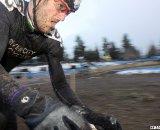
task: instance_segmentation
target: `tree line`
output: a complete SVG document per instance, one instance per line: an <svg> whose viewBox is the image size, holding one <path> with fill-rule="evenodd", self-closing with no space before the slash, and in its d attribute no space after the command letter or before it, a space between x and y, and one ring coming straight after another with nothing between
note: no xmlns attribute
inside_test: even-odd
<svg viewBox="0 0 160 130"><path fill-rule="evenodd" d="M80 36L77 36L75 40L76 43L73 49L73 58L69 58L69 56L65 50L64 48L63 61L66 62L81 62L85 61L89 62L96 61L117 60L134 60L142 58L140 51L132 44L127 34L124 34L122 38L122 47L120 48L116 47L115 43L112 41L108 41L107 38L103 38L101 43L102 47L100 51L96 46L95 49L86 49L86 47L85 43ZM143 58L148 58L156 56L160 56L160 49L153 44L151 44L145 56L143 56ZM47 61L46 57L43 55L41 55L37 57L27 61L24 62L26 63L46 63ZM103 53L100 53L101 52Z"/></svg>
<svg viewBox="0 0 160 130"><path fill-rule="evenodd" d="M102 50L103 54L100 54L100 52L96 46L95 49L91 50L92 49L87 50L85 44L85 43L80 36L77 36L75 41L76 43L75 47L74 48L74 57L72 60L76 62L81 61L94 61L111 60L134 60L142 58L140 51L132 44L130 39L129 38L127 34L124 34L122 40L122 47L120 48L116 47L114 42L110 41L107 40L107 38L103 38L102 41ZM148 50L147 54L144 56L143 57L144 58L148 58L156 56L160 56L160 49L153 44L152 44ZM66 55L66 51L64 55L64 60L67 61L71 60L70 58L69 60L67 53Z"/></svg>

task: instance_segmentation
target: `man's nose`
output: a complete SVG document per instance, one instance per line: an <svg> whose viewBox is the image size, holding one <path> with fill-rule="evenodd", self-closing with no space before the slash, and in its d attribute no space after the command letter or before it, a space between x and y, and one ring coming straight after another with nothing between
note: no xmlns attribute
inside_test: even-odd
<svg viewBox="0 0 160 130"><path fill-rule="evenodd" d="M60 21L64 21L66 16L66 14L62 12L62 13L59 14L58 18Z"/></svg>

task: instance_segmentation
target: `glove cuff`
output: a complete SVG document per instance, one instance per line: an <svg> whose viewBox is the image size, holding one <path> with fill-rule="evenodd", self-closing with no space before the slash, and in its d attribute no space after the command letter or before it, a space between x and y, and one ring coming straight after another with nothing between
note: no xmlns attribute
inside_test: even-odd
<svg viewBox="0 0 160 130"><path fill-rule="evenodd" d="M72 110L79 114L83 116L86 114L88 114L88 111L86 111L86 106L81 106L73 105L71 108Z"/></svg>
<svg viewBox="0 0 160 130"><path fill-rule="evenodd" d="M88 108L89 107L84 106L80 107L79 106L75 106L73 107L75 111L82 115L83 115L84 118L90 123L96 126L97 129L104 128L102 129L112 130L110 129L115 130L122 130L122 129L116 118L112 116L104 115L106 114L97 113Z"/></svg>

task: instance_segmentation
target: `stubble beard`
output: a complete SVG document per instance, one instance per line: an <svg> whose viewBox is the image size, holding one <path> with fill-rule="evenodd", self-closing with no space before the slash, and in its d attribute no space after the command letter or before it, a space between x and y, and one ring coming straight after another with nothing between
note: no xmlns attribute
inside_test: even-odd
<svg viewBox="0 0 160 130"><path fill-rule="evenodd" d="M42 9L37 8L35 15L35 19L37 23L37 27L39 31L44 33L48 33L53 29L51 27L47 26L47 21L48 23L49 19L48 20L44 13L44 12L40 10Z"/></svg>

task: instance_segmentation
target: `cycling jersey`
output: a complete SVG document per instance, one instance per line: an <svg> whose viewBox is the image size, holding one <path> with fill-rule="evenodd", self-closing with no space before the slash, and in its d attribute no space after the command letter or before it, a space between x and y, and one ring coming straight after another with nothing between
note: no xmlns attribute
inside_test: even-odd
<svg viewBox="0 0 160 130"><path fill-rule="evenodd" d="M49 33L45 34L38 32L33 30L27 18L27 9L28 3L22 0L18 1L14 0L9 1L7 0L1 0L0 5L0 93L1 101L7 104L12 105L13 102L17 101L16 96L24 92L28 94L32 100L30 100L31 103L30 108L35 102L37 93L31 92L30 89L21 88L9 75L8 72L13 68L18 65L25 60L30 59L35 56L42 55L42 54L46 55L47 59L48 59L49 71L53 87L58 98L64 103L70 106L73 105L82 105L80 101L77 97L73 92L66 81L62 67L60 63L63 56L63 50L62 41L60 36L56 29L55 29ZM26 110L20 112L20 116L25 114ZM18 109L23 109L21 105ZM16 106L17 104L12 106Z"/></svg>

